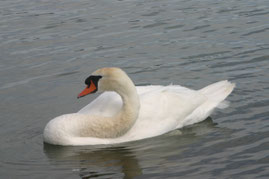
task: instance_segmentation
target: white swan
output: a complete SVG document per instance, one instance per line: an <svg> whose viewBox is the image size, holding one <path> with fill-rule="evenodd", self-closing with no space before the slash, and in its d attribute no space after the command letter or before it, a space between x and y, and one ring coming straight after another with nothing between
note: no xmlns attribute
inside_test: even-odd
<svg viewBox="0 0 269 179"><path fill-rule="evenodd" d="M104 93L89 104L76 113L63 115L55 118L48 123L44 130L44 142L57 145L86 145L109 144L132 141L151 137L163 134L178 128L204 120L209 116L215 107L225 107L225 103L224 99L231 93L235 85L227 81L221 81L210 85L199 90L193 90L178 85L162 86L139 86L135 87L131 79L127 76L125 72L118 68L103 68L96 71L89 77L85 81L87 87L80 93L78 98L97 91L111 91Z"/></svg>

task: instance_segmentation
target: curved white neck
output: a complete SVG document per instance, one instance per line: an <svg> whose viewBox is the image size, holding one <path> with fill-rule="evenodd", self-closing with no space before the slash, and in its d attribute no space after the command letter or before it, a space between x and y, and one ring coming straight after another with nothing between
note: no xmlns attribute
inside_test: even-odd
<svg viewBox="0 0 269 179"><path fill-rule="evenodd" d="M119 94L122 100L122 106L119 112L113 116L108 117L91 115L85 114L81 114L84 116L77 116L74 122L76 126L72 125L71 129L80 136L85 137L111 138L115 138L123 135L133 126L137 119L139 114L140 106L139 96L138 95L135 86L131 80L128 76L123 73L116 78L112 79L104 77L103 82L99 86L101 89L101 91L114 91Z"/></svg>
<svg viewBox="0 0 269 179"><path fill-rule="evenodd" d="M114 116L109 117L99 116L86 115L83 119L81 117L77 120L82 120L80 127L78 128L84 128L75 130L78 131L83 131L83 133L80 132L80 135L86 137L110 138L115 138L124 135L134 124L139 115L140 105L139 97L137 93L136 88L132 81L128 77L124 77L117 82L114 82L111 89L106 89L109 91L114 91L119 94L122 100L122 106L119 112Z"/></svg>
<svg viewBox="0 0 269 179"><path fill-rule="evenodd" d="M138 117L139 113L140 105L139 97L137 93L136 89L132 81L130 80L126 80L124 86L120 86L119 88L115 90L121 97L123 104L121 109L117 115L112 117L114 129L118 133L117 136L119 136L127 132L133 125Z"/></svg>

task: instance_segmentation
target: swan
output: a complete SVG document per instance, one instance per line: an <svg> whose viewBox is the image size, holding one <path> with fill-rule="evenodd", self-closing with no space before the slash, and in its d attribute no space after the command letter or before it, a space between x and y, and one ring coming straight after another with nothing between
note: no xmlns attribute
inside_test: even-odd
<svg viewBox="0 0 269 179"><path fill-rule="evenodd" d="M85 81L86 87L77 97L80 98L92 93L99 91L103 92L100 96L80 110L77 113L65 114L50 120L44 129L43 137L45 143L64 146L69 145L75 146L84 145L112 144L133 141L161 135L170 131L199 122L207 118L215 108L224 108L228 106L225 98L231 93L236 85L226 80L214 83L199 90L193 90L178 85L160 86L156 85L142 86L136 86L124 71L119 68L111 67L109 68L101 68L92 73Z"/></svg>

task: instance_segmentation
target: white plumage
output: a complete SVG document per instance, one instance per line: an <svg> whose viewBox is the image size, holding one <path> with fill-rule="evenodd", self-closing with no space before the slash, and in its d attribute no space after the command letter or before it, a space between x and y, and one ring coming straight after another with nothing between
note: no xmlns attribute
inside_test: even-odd
<svg viewBox="0 0 269 179"><path fill-rule="evenodd" d="M178 85L160 86L140 86L134 87L133 83L129 81L129 77L121 70L117 68L104 68L93 73L93 75L102 75L103 77L99 82L100 90L109 90L109 92L105 92L89 104L76 113L60 116L50 121L47 125L44 131L44 141L48 143L59 145L86 145L109 144L125 142L143 139L160 135L184 126L193 124L201 121L207 118L216 107L222 108L227 106L225 99L232 91L235 85L225 80L210 85L199 90L193 90ZM106 125L114 126L118 127L118 133L114 135L114 130L106 127ZM108 84L107 80L112 81L119 84L115 86ZM113 86L111 89L106 84ZM116 89L119 85L121 89ZM119 117L119 113L124 120ZM112 90L117 92L110 92Z"/></svg>

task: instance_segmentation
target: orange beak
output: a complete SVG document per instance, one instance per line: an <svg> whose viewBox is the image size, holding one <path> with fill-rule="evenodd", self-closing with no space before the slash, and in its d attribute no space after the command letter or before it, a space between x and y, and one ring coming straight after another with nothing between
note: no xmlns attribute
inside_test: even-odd
<svg viewBox="0 0 269 179"><path fill-rule="evenodd" d="M77 97L78 98L80 98L89 94L96 92L97 88L95 84L94 84L92 80L91 81L90 85L85 88Z"/></svg>

